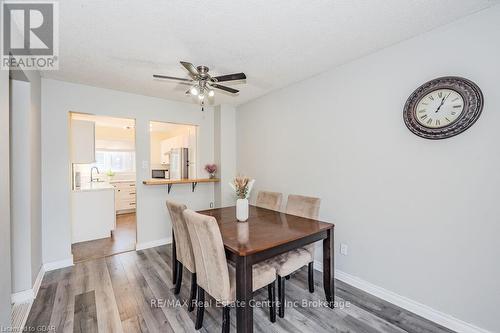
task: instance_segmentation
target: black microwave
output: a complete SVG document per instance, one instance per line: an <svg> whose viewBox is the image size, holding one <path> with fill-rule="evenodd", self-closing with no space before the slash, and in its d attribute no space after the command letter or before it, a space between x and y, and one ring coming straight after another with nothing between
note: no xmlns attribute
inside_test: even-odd
<svg viewBox="0 0 500 333"><path fill-rule="evenodd" d="M166 172L168 172L167 170L153 169L152 172L152 178L159 178L163 179L166 178Z"/></svg>

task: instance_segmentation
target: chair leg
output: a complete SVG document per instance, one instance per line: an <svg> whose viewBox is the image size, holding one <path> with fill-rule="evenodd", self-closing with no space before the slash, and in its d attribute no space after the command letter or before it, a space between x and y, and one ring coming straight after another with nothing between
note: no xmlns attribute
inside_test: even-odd
<svg viewBox="0 0 500 333"><path fill-rule="evenodd" d="M198 295L197 304L197 310L195 328L197 330L199 330L203 325L204 308L205 294L204 290L200 287L198 285L198 289L197 291Z"/></svg>
<svg viewBox="0 0 500 333"><path fill-rule="evenodd" d="M282 318L284 317L285 305L285 279L282 277L278 275L278 300L279 298L278 305L278 315L281 319Z"/></svg>
<svg viewBox="0 0 500 333"><path fill-rule="evenodd" d="M276 309L275 290L275 283L274 281L268 285L268 297L270 304L270 320L272 323L276 322Z"/></svg>
<svg viewBox="0 0 500 333"><path fill-rule="evenodd" d="M222 333L229 333L230 331L230 307L228 306L224 306L223 309L222 331Z"/></svg>
<svg viewBox="0 0 500 333"><path fill-rule="evenodd" d="M178 261L177 262L177 274L176 283L175 287L174 294L179 294L182 282L183 265Z"/></svg>
<svg viewBox="0 0 500 333"><path fill-rule="evenodd" d="M310 293L314 293L314 271L313 262L310 262L308 265L308 277L309 291Z"/></svg>
<svg viewBox="0 0 500 333"><path fill-rule="evenodd" d="M188 307L188 311L191 312L194 310L195 298L196 300L197 282L196 273L193 273L191 279L191 286L189 302Z"/></svg>

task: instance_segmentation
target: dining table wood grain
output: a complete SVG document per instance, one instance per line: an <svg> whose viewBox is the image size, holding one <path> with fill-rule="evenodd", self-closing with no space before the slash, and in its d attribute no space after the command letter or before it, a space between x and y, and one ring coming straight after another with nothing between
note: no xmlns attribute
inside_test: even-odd
<svg viewBox="0 0 500 333"><path fill-rule="evenodd" d="M236 305L237 333L248 333L253 332L253 309L250 304L253 296L252 283L252 266L257 263L317 241L322 241L323 249L323 280L326 302L330 308L334 308L335 289L334 278L334 224L288 214L254 206L249 206L249 219L245 222L238 222L236 218L236 206L198 211L199 213L212 216L217 220L224 244L227 259L235 264L236 270ZM172 258L174 268L177 259L174 251ZM173 249L175 249L175 234L173 236ZM175 284L175 274L173 280Z"/></svg>

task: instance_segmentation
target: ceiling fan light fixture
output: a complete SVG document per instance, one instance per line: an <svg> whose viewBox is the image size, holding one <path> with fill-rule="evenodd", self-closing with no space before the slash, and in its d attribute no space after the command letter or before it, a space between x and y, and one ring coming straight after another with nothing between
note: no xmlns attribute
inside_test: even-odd
<svg viewBox="0 0 500 333"><path fill-rule="evenodd" d="M199 66L195 67L192 63L181 61L181 65L189 72L189 78L185 78L154 74L153 73L153 78L158 79L162 79L180 82L184 84L188 84L191 86L185 93L185 95L190 97L197 96L199 100L199 104L202 106L202 110L204 110L204 103L215 96L215 89L217 89L228 93L234 95L238 94L239 90L220 84L226 82L237 81L246 79L246 75L243 72L224 75L221 75L212 77L209 73L209 68L206 66Z"/></svg>
<svg viewBox="0 0 500 333"><path fill-rule="evenodd" d="M199 90L197 86L193 86L192 88L191 86L190 92L192 95L197 96L199 94Z"/></svg>

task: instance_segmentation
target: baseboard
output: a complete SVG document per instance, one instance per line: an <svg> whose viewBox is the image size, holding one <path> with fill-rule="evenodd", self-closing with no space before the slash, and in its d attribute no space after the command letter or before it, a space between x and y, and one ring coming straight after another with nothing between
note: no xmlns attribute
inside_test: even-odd
<svg viewBox="0 0 500 333"><path fill-rule="evenodd" d="M150 248L164 245L172 243L172 238L170 237L166 238L160 239L154 241L139 243L136 244L136 251L142 250Z"/></svg>
<svg viewBox="0 0 500 333"><path fill-rule="evenodd" d="M29 302L33 300L35 296L34 297L33 289L28 289L19 292L13 293L11 295L11 303L14 304L19 304Z"/></svg>
<svg viewBox="0 0 500 333"><path fill-rule="evenodd" d="M43 279L45 272L45 271L43 264L40 268L39 272L35 281L32 289L34 298L36 298L37 295Z"/></svg>
<svg viewBox="0 0 500 333"><path fill-rule="evenodd" d="M73 260L73 256L70 256L72 257L66 259L52 262L45 263L43 266L43 267L45 271L46 272L62 268L69 267L74 265Z"/></svg>
<svg viewBox="0 0 500 333"><path fill-rule="evenodd" d="M43 266L41 266L39 271L37 275L37 277L32 287L32 288L11 294L11 303L14 304L19 304L29 302L33 300L36 296L40 287L45 271Z"/></svg>
<svg viewBox="0 0 500 333"><path fill-rule="evenodd" d="M431 321L455 331L463 333L493 333L491 332L456 318L450 315L441 312L430 307L390 291L357 277L336 269L335 272L335 278L343 282L366 292L386 301L418 315ZM315 260L314 265L316 270L323 271L321 262Z"/></svg>

